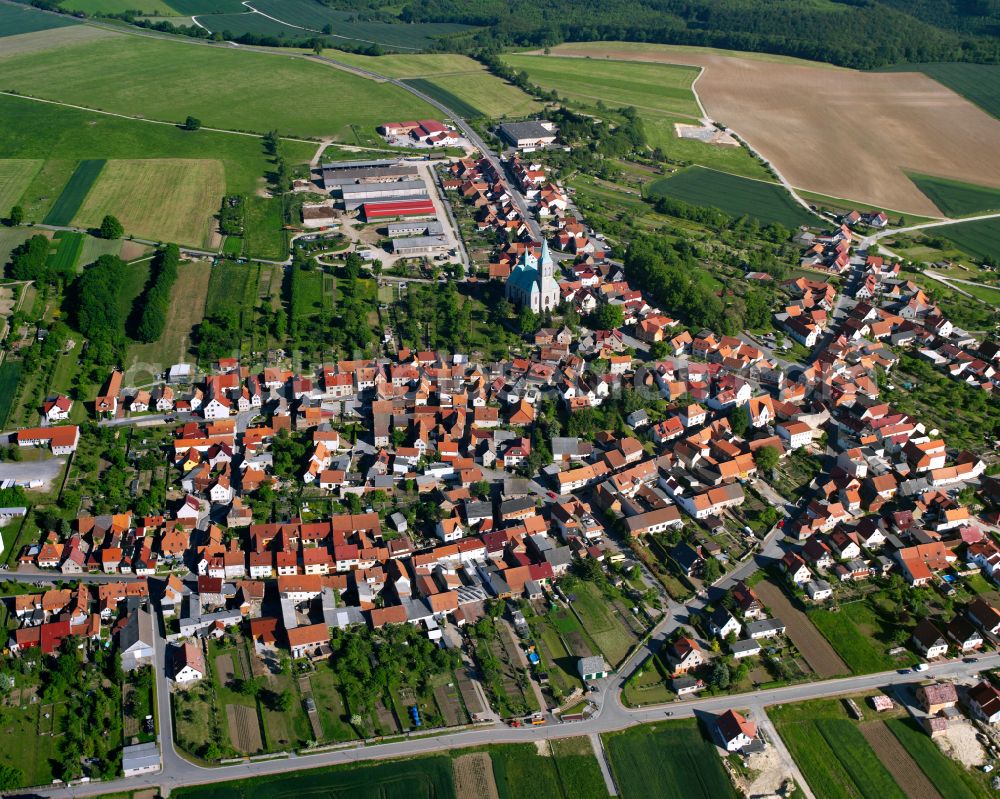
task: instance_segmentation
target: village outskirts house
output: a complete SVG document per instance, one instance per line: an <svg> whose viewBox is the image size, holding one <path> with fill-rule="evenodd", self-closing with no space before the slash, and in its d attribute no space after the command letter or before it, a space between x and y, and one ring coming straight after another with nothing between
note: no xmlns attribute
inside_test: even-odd
<svg viewBox="0 0 1000 799"><path fill-rule="evenodd" d="M610 673L610 669L602 656L598 655L580 657L577 664L578 673L584 682L589 682L607 677Z"/></svg>

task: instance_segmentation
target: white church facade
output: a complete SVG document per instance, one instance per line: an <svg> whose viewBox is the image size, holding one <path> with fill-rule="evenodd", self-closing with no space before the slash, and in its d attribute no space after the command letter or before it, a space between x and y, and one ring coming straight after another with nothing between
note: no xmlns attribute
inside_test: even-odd
<svg viewBox="0 0 1000 799"><path fill-rule="evenodd" d="M510 301L520 307L527 307L536 313L554 310L559 303L560 291L554 276L554 266L546 241L542 242L541 255L537 257L527 251L521 256L507 280L505 288L505 295Z"/></svg>

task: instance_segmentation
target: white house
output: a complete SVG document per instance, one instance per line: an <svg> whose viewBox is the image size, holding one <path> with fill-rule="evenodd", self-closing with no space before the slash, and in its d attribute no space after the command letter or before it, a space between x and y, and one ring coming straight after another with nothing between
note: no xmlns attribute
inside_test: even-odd
<svg viewBox="0 0 1000 799"><path fill-rule="evenodd" d="M206 673L204 654L198 645L186 642L173 648L173 679L176 684L187 684L202 679Z"/></svg>
<svg viewBox="0 0 1000 799"><path fill-rule="evenodd" d="M753 743L757 736L757 729L756 725L734 710L729 710L716 719L716 733L720 741L727 751L736 752Z"/></svg>

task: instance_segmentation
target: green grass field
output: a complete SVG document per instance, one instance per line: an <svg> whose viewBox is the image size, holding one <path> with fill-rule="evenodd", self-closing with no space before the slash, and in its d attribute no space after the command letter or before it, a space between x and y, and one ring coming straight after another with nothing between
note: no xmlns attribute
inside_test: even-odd
<svg viewBox="0 0 1000 799"><path fill-rule="evenodd" d="M57 231L54 236L54 240L57 245L55 251L49 255L49 267L59 272L68 273L75 269L83 250L85 235L81 233L66 231Z"/></svg>
<svg viewBox="0 0 1000 799"><path fill-rule="evenodd" d="M7 359L0 365L0 428L5 426L11 411L21 372L21 362Z"/></svg>
<svg viewBox="0 0 1000 799"><path fill-rule="evenodd" d="M81 207L105 165L105 159L88 159L80 162L67 183L44 219L44 224L57 225L69 225Z"/></svg>
<svg viewBox="0 0 1000 799"><path fill-rule="evenodd" d="M459 116L468 119L483 117L484 113L478 108L472 105L441 86L438 82L423 78L414 78L403 81L406 83L448 107Z"/></svg>
<svg viewBox="0 0 1000 799"><path fill-rule="evenodd" d="M607 799L608 793L600 768L596 760L590 741L587 737L582 737L559 739L551 742L550 746L561 786L566 799Z"/></svg>
<svg viewBox="0 0 1000 799"><path fill-rule="evenodd" d="M207 127L264 132L275 129L281 133L302 136L332 136L354 141L351 124L371 132L389 114L403 118L437 118L437 111L398 87L376 83L346 72L307 61L296 54L266 54L193 45L185 41L121 35L67 46L52 51L28 53L4 60L4 87L41 97L129 115L180 123L188 114L198 117ZM201 146L207 131L183 133ZM305 96L332 98L330 102L302 102ZM250 82L254 91L245 90Z"/></svg>
<svg viewBox="0 0 1000 799"><path fill-rule="evenodd" d="M639 111L696 121L702 115L690 87L698 74L698 69L692 67L634 62L611 62L588 59L517 55L510 54L503 57L504 62L517 70L526 72L532 82L546 89L553 89L563 96L592 105L599 101L612 108L632 105Z"/></svg>
<svg viewBox="0 0 1000 799"><path fill-rule="evenodd" d="M220 262L211 268L211 276L206 301L205 312L208 317L224 313L233 313L239 315L246 307L247 285L255 282L257 268L249 265L242 265Z"/></svg>
<svg viewBox="0 0 1000 799"><path fill-rule="evenodd" d="M418 54L400 53L377 56L363 55L335 49L324 50L324 55L339 61L391 77L402 78L424 77L431 78L449 74L478 72L483 70L483 66L468 56L448 53L422 53Z"/></svg>
<svg viewBox="0 0 1000 799"><path fill-rule="evenodd" d="M647 197L668 196L697 206L714 207L734 217L746 215L752 216L764 223L778 223L792 229L802 225L820 225L820 219L799 206L779 184L762 182L698 167L691 167L668 177L658 179L646 187Z"/></svg>
<svg viewBox="0 0 1000 799"><path fill-rule="evenodd" d="M447 23L425 23L403 24L387 22L359 20L354 12L334 9L313 0L258 0L252 5L263 14L239 14L242 8L221 18L209 16L199 17L199 22L211 31L227 30L236 35L248 32L265 34L296 40L308 39L316 36L324 39L333 48L345 38L361 43L377 44L386 49L410 52L429 47L437 37L468 30L470 26ZM334 36L324 36L321 29L329 23Z"/></svg>
<svg viewBox="0 0 1000 799"><path fill-rule="evenodd" d="M954 217L977 214L1000 209L1000 189L972 185L949 179L911 173L909 177L926 196L947 216Z"/></svg>
<svg viewBox="0 0 1000 799"><path fill-rule="evenodd" d="M204 247L209 246L213 238L214 215L218 212L225 189L225 177L222 162L212 159L136 159L109 161L75 216L74 224L83 227L97 227L106 214L114 215L121 221L127 233L141 238Z"/></svg>
<svg viewBox="0 0 1000 799"><path fill-rule="evenodd" d="M694 719L635 727L623 732L604 736L604 743L614 778L624 799L720 799L737 796L713 744L704 737Z"/></svg>
<svg viewBox="0 0 1000 799"><path fill-rule="evenodd" d="M264 154L260 140L251 137L201 131L193 134L172 127L122 119L14 97L0 96L0 158L47 159L21 197L27 220L42 221L82 159L214 159L222 162L225 172L226 192L231 193L253 193L263 182L263 174L272 167ZM311 143L281 142L282 153L290 165L309 161L316 148Z"/></svg>
<svg viewBox="0 0 1000 799"><path fill-rule="evenodd" d="M848 718L842 702L836 699L825 699L768 708L768 715L818 799L852 799L859 796L868 799L904 799L905 795L869 744L855 722Z"/></svg>
<svg viewBox="0 0 1000 799"><path fill-rule="evenodd" d="M0 3L0 38L10 36L78 24L78 21L71 18L43 12L28 5Z"/></svg>
<svg viewBox="0 0 1000 799"><path fill-rule="evenodd" d="M941 236L951 241L962 250L975 257L988 260L994 264L1000 263L1000 219L988 219L979 221L959 223L933 228L927 231L930 236Z"/></svg>
<svg viewBox="0 0 1000 799"><path fill-rule="evenodd" d="M309 796L348 797L352 799L454 799L455 795L450 757L444 756L430 756L368 765L354 765L294 772L280 776L218 783L199 787L179 788L171 793L180 799L292 799Z"/></svg>
<svg viewBox="0 0 1000 799"><path fill-rule="evenodd" d="M581 582L574 591L577 598L573 604L576 611L584 621L585 628L598 645L612 667L617 666L625 657L633 643L637 640L623 625L615 614L609 602L601 593L599 588L591 583Z"/></svg>
<svg viewBox="0 0 1000 799"><path fill-rule="evenodd" d="M247 254L253 257L276 260L282 260L288 256L287 234L283 229L283 220L280 200L252 196L246 198L246 217L245 245Z"/></svg>
<svg viewBox="0 0 1000 799"><path fill-rule="evenodd" d="M842 605L837 613L823 608L810 609L808 617L855 674L862 674L888 670L917 662L913 654L901 659L886 654L891 645L887 643L893 626L891 620L879 616L871 606L862 601Z"/></svg>
<svg viewBox="0 0 1000 799"><path fill-rule="evenodd" d="M927 64L902 64L885 68L883 71L911 72L919 71L951 89L982 108L993 116L1000 117L1000 65L965 63L931 63Z"/></svg>
<svg viewBox="0 0 1000 799"><path fill-rule="evenodd" d="M6 217L12 207L16 205L41 168L44 161L38 159L1 159L0 164L0 217Z"/></svg>

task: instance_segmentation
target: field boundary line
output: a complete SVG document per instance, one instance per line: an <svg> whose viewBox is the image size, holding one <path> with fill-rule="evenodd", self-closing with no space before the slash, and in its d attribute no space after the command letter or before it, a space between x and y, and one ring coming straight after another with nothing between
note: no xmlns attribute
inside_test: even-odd
<svg viewBox="0 0 1000 799"><path fill-rule="evenodd" d="M618 796L619 792L610 768L600 735L597 733L590 733L588 737L590 741L592 750L601 771L607 789L610 796Z"/></svg>
<svg viewBox="0 0 1000 799"><path fill-rule="evenodd" d="M801 186L793 187L797 191L802 191L824 197L828 199L844 201L844 202L860 206L872 204L852 198L843 197L817 192L811 189ZM945 216L936 216L926 217L926 215L916 214L898 209L883 207L882 210L902 215L917 216L923 216L928 219L945 221L952 218Z"/></svg>

